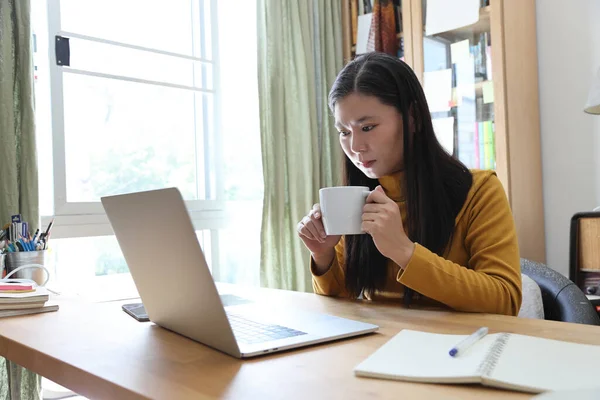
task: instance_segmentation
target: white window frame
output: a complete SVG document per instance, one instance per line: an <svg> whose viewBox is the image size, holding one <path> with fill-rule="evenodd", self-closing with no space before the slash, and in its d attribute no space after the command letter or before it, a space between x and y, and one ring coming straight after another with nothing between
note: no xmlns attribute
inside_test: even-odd
<svg viewBox="0 0 600 400"><path fill-rule="evenodd" d="M210 177L214 175L216 192L211 197L210 184L206 185L212 200L199 200L185 201L196 230L208 229L212 233L226 225L225 200L224 202L222 142L219 135L221 116L219 78L218 25L217 0L197 0L200 23L200 30L205 29L203 22L204 2L210 2L211 42L212 60L175 53L88 36L61 30L60 0L48 0L47 6L48 18L48 44L53 154L53 164L54 216L42 216L42 226L46 226L56 216L53 228L53 237L58 238L113 235L112 229L100 202L67 202L67 195L63 85L63 74L70 73L156 85L195 91L213 95L213 131L209 132L206 120L203 131L204 169L206 182L210 182ZM186 59L212 65L213 89L208 90L195 87L79 70L68 67L58 66L55 57L55 36L92 41ZM212 235L211 248L217 249L217 235ZM205 45L201 42L201 56L205 55ZM219 252L213 251L215 255Z"/></svg>

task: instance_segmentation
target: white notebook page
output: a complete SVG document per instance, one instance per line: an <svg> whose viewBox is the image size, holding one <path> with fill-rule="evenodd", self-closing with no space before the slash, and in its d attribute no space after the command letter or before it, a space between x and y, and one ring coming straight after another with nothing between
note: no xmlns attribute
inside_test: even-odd
<svg viewBox="0 0 600 400"><path fill-rule="evenodd" d="M600 360L600 346L579 344L514 334L511 334L503 351L491 373L491 380L506 383L497 386L517 389L519 388L533 392L540 392L548 390L564 390L599 386L598 377L598 360Z"/></svg>
<svg viewBox="0 0 600 400"><path fill-rule="evenodd" d="M403 330L355 368L355 373L360 376L366 376L426 382L454 383L477 383L482 381L476 372L496 335L487 335L462 355L455 357L449 356L449 349L469 335L452 335L428 333L409 330Z"/></svg>

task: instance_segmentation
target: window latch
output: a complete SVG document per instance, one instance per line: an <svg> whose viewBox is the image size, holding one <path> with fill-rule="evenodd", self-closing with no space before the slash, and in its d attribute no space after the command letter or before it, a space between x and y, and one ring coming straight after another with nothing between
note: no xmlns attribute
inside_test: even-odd
<svg viewBox="0 0 600 400"><path fill-rule="evenodd" d="M55 48L56 64L59 66L70 66L70 53L69 38L64 37L57 35L55 37Z"/></svg>

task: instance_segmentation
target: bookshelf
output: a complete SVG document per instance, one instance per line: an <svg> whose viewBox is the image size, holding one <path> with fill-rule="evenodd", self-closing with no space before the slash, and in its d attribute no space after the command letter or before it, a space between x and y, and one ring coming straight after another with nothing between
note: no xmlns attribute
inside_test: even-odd
<svg viewBox="0 0 600 400"><path fill-rule="evenodd" d="M449 131L448 124L442 124L446 131L435 133L445 135L448 151L471 168L494 169L503 184L513 212L522 257L541 262L545 262L545 243L540 136L535 15L535 0L485 0L479 10L479 19L472 24L426 36L427 0L402 0L396 3L397 17L402 19L397 37L401 44L402 57L413 69L424 86L434 120L454 121L453 131ZM344 58L348 60L355 56L356 44L353 29L352 7L362 0L342 0ZM434 104L436 86L429 84L442 70L451 71L451 96L447 107Z"/></svg>

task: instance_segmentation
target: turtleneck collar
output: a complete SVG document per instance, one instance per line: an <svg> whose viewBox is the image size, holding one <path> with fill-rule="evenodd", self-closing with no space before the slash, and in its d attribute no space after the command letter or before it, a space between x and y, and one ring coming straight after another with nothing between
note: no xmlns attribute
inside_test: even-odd
<svg viewBox="0 0 600 400"><path fill-rule="evenodd" d="M405 175L404 171L399 171L392 174L384 176L378 179L379 182L388 197L397 202L405 201L405 196L403 188L404 175Z"/></svg>

